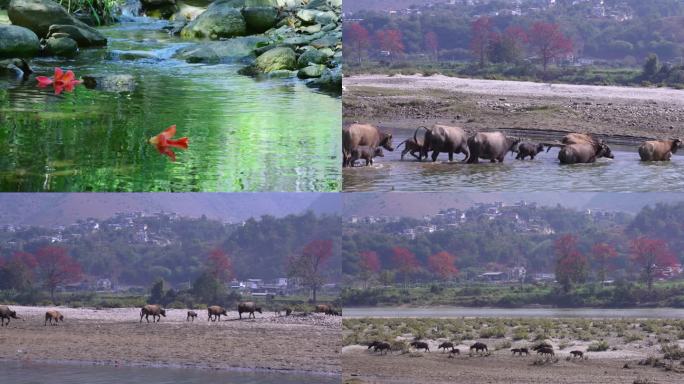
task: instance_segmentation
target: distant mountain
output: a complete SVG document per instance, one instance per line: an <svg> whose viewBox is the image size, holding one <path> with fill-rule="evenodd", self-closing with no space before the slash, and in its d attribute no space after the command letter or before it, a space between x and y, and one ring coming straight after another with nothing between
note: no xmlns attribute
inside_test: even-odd
<svg viewBox="0 0 684 384"><path fill-rule="evenodd" d="M203 215L213 219L232 222L265 215L280 217L294 213L299 213L310 209L317 213L331 213L339 211L340 202L335 203L335 195L325 196L319 193L140 193L6 193L0 195L0 225L12 224L45 226L66 225L85 218L108 218L120 212L143 212L147 213L170 212L189 217L199 217Z"/></svg>
<svg viewBox="0 0 684 384"><path fill-rule="evenodd" d="M430 3L434 4L447 2L445 0L369 0L343 0L343 12L356 12L362 10L387 11L405 9L415 5L422 6Z"/></svg>
<svg viewBox="0 0 684 384"><path fill-rule="evenodd" d="M580 209L590 208L635 213L645 206L661 202L675 202L684 200L684 195L675 193L565 193L551 192L507 193L410 193L390 192L392 193L343 193L343 215L347 217L352 216L400 216L420 218L425 215L434 214L443 209L450 208L466 209L476 203L489 203L499 201L510 204L523 200L536 203L545 206L554 206L558 204L565 207Z"/></svg>

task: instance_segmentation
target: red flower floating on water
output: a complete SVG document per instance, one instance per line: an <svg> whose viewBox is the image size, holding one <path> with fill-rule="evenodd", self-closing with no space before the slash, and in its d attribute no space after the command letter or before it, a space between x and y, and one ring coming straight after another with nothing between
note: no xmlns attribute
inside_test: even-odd
<svg viewBox="0 0 684 384"><path fill-rule="evenodd" d="M172 140L176 133L176 125L173 125L168 128L159 134L151 138L149 141L150 144L155 145L159 153L168 156L173 162L176 159L175 154L171 149L173 147L184 149L187 149L189 142L187 137L183 137L176 140Z"/></svg>
<svg viewBox="0 0 684 384"><path fill-rule="evenodd" d="M72 92L75 86L83 82L75 78L75 74L70 70L65 72L60 68L56 66L53 79L49 77L43 76L37 76L36 79L40 88L46 87L50 85L53 85L56 95L60 94L63 91Z"/></svg>

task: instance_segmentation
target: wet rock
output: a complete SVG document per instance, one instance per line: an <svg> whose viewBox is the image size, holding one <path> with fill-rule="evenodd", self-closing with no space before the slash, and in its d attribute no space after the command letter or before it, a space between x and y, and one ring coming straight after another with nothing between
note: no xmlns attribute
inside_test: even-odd
<svg viewBox="0 0 684 384"><path fill-rule="evenodd" d="M78 45L76 41L69 37L58 37L52 36L46 40L45 47L45 52L50 55L66 57L71 57L75 56L78 52Z"/></svg>
<svg viewBox="0 0 684 384"><path fill-rule="evenodd" d="M303 79L312 78L317 78L321 77L326 69L325 65L314 64L300 69L297 74L298 77Z"/></svg>
<svg viewBox="0 0 684 384"><path fill-rule="evenodd" d="M115 75L95 76L85 76L82 78L85 86L89 89L93 89L112 92L132 92L135 88L135 78L130 75L121 75L113 74Z"/></svg>
<svg viewBox="0 0 684 384"><path fill-rule="evenodd" d="M251 56L258 46L267 42L266 38L258 36L251 36L247 37L238 37L223 41L199 44L183 48L174 55L174 58L185 60L192 63L206 63L213 64L240 61L247 57Z"/></svg>
<svg viewBox="0 0 684 384"><path fill-rule="evenodd" d="M29 29L23 27L11 25L0 25L0 59L5 58L28 58L36 56L40 49L39 39L35 33Z"/></svg>
<svg viewBox="0 0 684 384"><path fill-rule="evenodd" d="M39 36L47 36L52 25L61 25L72 26L80 31L81 35L89 37L83 44L75 36L70 36L78 42L79 46L99 46L106 45L106 38L93 28L71 16L62 6L55 2L50 0L11 0L8 9L8 15L12 24L25 27L33 31Z"/></svg>
<svg viewBox="0 0 684 384"><path fill-rule="evenodd" d="M261 72L268 73L274 71L283 69L292 70L296 69L296 60L297 60L295 52L291 48L285 47L278 47L267 51L257 58L255 64L256 68Z"/></svg>
<svg viewBox="0 0 684 384"><path fill-rule="evenodd" d="M303 33L311 34L315 33L320 32L322 28L320 24L315 24L313 25L305 26L297 28L297 31Z"/></svg>
<svg viewBox="0 0 684 384"><path fill-rule="evenodd" d="M324 64L328 61L328 56L324 53L314 48L311 48L299 56L297 63L298 67L301 68L307 67L311 64ZM317 75L312 77L318 77Z"/></svg>
<svg viewBox="0 0 684 384"><path fill-rule="evenodd" d="M249 7L242 9L242 15L246 23L248 30L255 33L261 33L270 29L276 25L278 14L277 9L272 7Z"/></svg>
<svg viewBox="0 0 684 384"><path fill-rule="evenodd" d="M186 38L210 38L215 40L221 38L227 38L245 35L247 26L243 17L239 10L224 2L214 3L203 13L181 30L181 37Z"/></svg>
<svg viewBox="0 0 684 384"><path fill-rule="evenodd" d="M76 41L79 47L105 46L107 43L107 39L97 31L87 26L84 27L79 25L51 25L49 28L48 37L50 37L54 34L59 33L67 34L72 39Z"/></svg>
<svg viewBox="0 0 684 384"><path fill-rule="evenodd" d="M331 69L326 68L320 78L316 79L309 84L326 90L336 91L340 91L342 86L342 70L340 66L335 68Z"/></svg>

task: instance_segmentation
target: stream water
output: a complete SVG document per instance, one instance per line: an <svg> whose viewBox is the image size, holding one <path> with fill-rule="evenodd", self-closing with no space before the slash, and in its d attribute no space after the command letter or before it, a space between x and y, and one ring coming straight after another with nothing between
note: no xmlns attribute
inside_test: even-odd
<svg viewBox="0 0 684 384"><path fill-rule="evenodd" d="M603 158L592 164L560 165L557 156L560 149L554 148L536 156L535 160L515 160L516 153L509 153L503 163L492 164L487 160L480 160L480 164L461 164L464 154L454 154L454 162L448 162L448 153L441 153L436 163L426 160L418 163L409 153L400 161L403 146L393 152L384 151L384 157L376 158L373 166L345 168L343 174L343 191L450 191L491 192L505 191L512 192L542 191L632 192L681 191L684 187L684 157L675 154L670 162L641 162L635 146L610 145L615 159ZM393 131L393 144L398 144L414 133L405 131Z"/></svg>
<svg viewBox="0 0 684 384"><path fill-rule="evenodd" d="M150 368L79 365L69 364L65 365L24 362L0 362L0 372L3 383L22 384L67 383L114 384L174 384L178 383L189 384L211 383L224 384L334 384L340 382L340 377L258 372L235 372L193 369L187 368Z"/></svg>
<svg viewBox="0 0 684 384"><path fill-rule="evenodd" d="M105 49L83 49L75 59L38 58L30 62L38 75L51 75L55 66L73 69L77 76L132 75L132 89L98 90L79 85L74 92L57 95L50 89L39 89L33 77L27 81L0 75L0 191L335 191L341 188L339 128L341 124L341 101L338 96L325 94L309 88L298 79L275 79L257 80L237 74L242 64L200 65L173 59L173 54L188 43L161 31L164 21L138 18L133 21L100 28L110 41ZM177 137L188 136L191 143L188 150L176 150L177 159L174 163L146 141L172 124L177 124Z"/></svg>

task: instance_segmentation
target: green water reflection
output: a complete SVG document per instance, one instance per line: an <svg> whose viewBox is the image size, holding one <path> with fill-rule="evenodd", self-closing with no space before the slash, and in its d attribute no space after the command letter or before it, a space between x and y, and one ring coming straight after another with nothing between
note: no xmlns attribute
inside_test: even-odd
<svg viewBox="0 0 684 384"><path fill-rule="evenodd" d="M40 59L31 63L40 74L50 74L54 65L73 69L78 76L131 75L133 90L120 89L115 86L96 90L80 86L72 93L55 96L50 89L38 89L34 79L25 82L8 76L0 78L0 191L332 191L340 189L339 130L341 123L341 102L339 98L313 91L296 79L272 79L260 81L238 75L239 64L191 65L171 58L175 50L187 43L158 31L160 22L147 21L125 24L103 29L110 39L108 49L84 50L76 60ZM177 162L172 162L147 143L147 139L173 124L178 126L178 135L191 138L188 151L176 150Z"/></svg>

